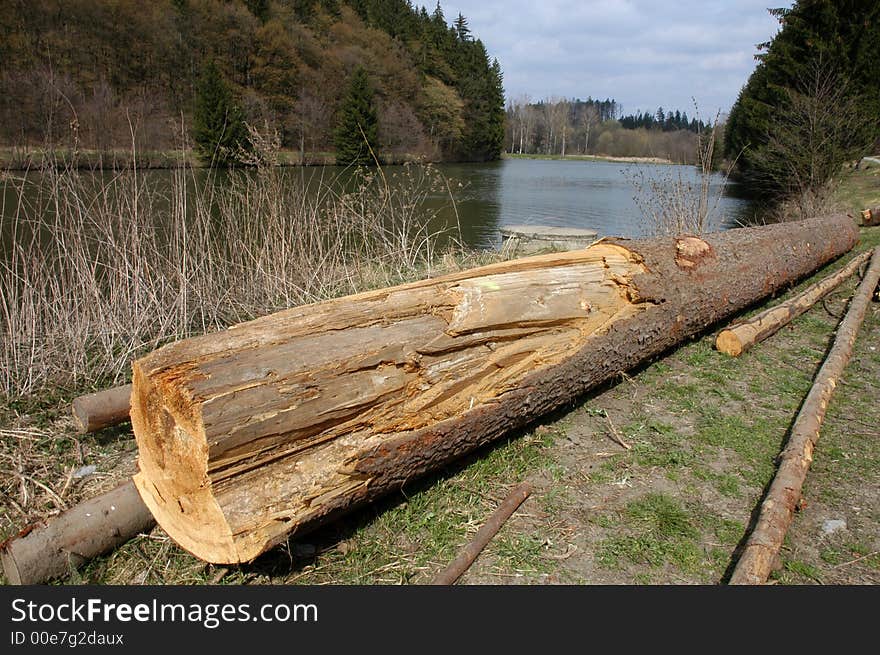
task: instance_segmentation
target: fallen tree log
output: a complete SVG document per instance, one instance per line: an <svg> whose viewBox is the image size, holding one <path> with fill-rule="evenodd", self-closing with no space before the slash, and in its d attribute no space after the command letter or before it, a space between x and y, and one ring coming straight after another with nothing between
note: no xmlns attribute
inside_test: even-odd
<svg viewBox="0 0 880 655"><path fill-rule="evenodd" d="M73 568L124 543L139 533L151 529L156 522L130 480L110 491L79 504L42 524L30 526L17 535L0 544L0 561L7 579L12 584L38 584L50 579L68 574Z"/></svg>
<svg viewBox="0 0 880 655"><path fill-rule="evenodd" d="M505 499L456 558L432 580L431 585L453 585L472 564L485 547L498 532L507 520L531 494L532 486L527 481L516 487Z"/></svg>
<svg viewBox="0 0 880 655"><path fill-rule="evenodd" d="M128 421L130 417L130 401L132 386L130 384L78 397L72 401L72 412L79 431L83 433L92 432Z"/></svg>
<svg viewBox="0 0 880 655"><path fill-rule="evenodd" d="M808 310L817 302L830 293L857 271L859 267L871 258L871 252L867 251L855 257L839 271L812 285L799 295L742 321L738 321L718 333L715 344L717 350L731 356L738 356L759 342L773 335L781 328Z"/></svg>
<svg viewBox="0 0 880 655"><path fill-rule="evenodd" d="M390 491L546 413L802 277L852 248L859 235L852 219L841 215L695 237L603 241L586 249L504 262L447 276L287 310L219 332L170 344L133 363L132 422L139 449L139 468L135 483L158 522L177 543L202 559L219 564L248 561L292 535L299 534Z"/></svg>
<svg viewBox="0 0 880 655"><path fill-rule="evenodd" d="M767 580L801 497L802 488L830 399L849 360L874 287L880 280L880 247L876 247L867 274L854 294L847 313L839 325L833 345L817 375L792 427L788 442L780 457L780 464L762 505L756 525L749 537L732 574L730 584L762 584Z"/></svg>

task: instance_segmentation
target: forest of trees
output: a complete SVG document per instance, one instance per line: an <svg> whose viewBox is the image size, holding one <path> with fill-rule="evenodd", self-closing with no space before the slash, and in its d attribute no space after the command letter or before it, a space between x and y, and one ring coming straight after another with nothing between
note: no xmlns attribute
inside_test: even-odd
<svg viewBox="0 0 880 655"><path fill-rule="evenodd" d="M686 113L679 110L666 112L661 106L656 112L621 115L620 105L614 100L548 98L534 103L526 96L508 103L505 148L508 153L555 155L563 156L580 154L633 157L659 157L682 163L695 163L698 134L712 127L697 117L689 118Z"/></svg>
<svg viewBox="0 0 880 655"><path fill-rule="evenodd" d="M438 2L431 12L404 0L157 0L146 4L119 0L9 0L0 15L0 145L70 147L105 150L135 146L141 150L171 149L198 138L197 150L204 158L215 156L219 148L230 154L244 139L243 123L278 133L282 148L304 152L333 151L339 144L340 104L359 69L368 80L375 111L375 144L380 156L411 155L432 159L487 160L500 156L504 134L504 100L501 70L461 15L449 24Z"/></svg>
<svg viewBox="0 0 880 655"><path fill-rule="evenodd" d="M659 107L655 112L642 112L620 118L621 126L626 129L635 129L640 128L655 129L667 132L679 130L688 130L695 133L699 133L709 127L705 122L697 118L689 118L686 111L664 111L663 107Z"/></svg>
<svg viewBox="0 0 880 655"><path fill-rule="evenodd" d="M805 201L820 194L844 164L880 148L880 55L880 4L875 0L799 0L789 9L770 9L782 27L773 40L759 46L758 64L732 108L727 125L724 153L728 160L737 160L737 173L754 190L774 197Z"/></svg>

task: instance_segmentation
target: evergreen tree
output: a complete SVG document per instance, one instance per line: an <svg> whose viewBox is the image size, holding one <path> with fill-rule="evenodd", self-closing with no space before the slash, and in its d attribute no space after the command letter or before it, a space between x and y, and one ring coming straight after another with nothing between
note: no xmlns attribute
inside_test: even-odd
<svg viewBox="0 0 880 655"><path fill-rule="evenodd" d="M454 28L459 41L466 41L470 40L470 31L467 20L461 13L459 13L454 23Z"/></svg>
<svg viewBox="0 0 880 655"><path fill-rule="evenodd" d="M459 70L460 80L458 89L465 103L465 128L457 154L460 159L471 161L484 161L498 159L503 148L505 114L504 103L503 81L500 66L496 59L490 66L486 49L480 40L461 43L464 50Z"/></svg>
<svg viewBox="0 0 880 655"><path fill-rule="evenodd" d="M198 156L204 161L223 166L233 164L238 150L246 146L246 131L241 110L235 102L228 87L216 65L211 61L204 68L197 87L196 93L192 132Z"/></svg>
<svg viewBox="0 0 880 655"><path fill-rule="evenodd" d="M804 148L811 147L814 136L826 143L826 152L839 151L838 164L843 163L841 157L857 156L858 149L829 139L827 126L822 134L814 134L816 120L801 121L797 114L815 93L817 79L835 78L837 90L845 90L844 97L838 97L850 114L845 119L851 127L840 131L850 145L861 141L863 149L880 135L880 116L876 108L880 102L880 59L876 53L876 44L880 38L880 5L874 0L799 0L789 9L775 9L770 12L779 20L781 28L773 40L759 46L758 65L741 91L730 113L725 134L725 155L730 159L738 158L738 172L742 178L769 193L784 193L787 184L768 166L781 158L773 150L783 141L791 148L796 137L789 128L794 120L802 122L801 137ZM771 134L784 130L784 138ZM813 97L817 110L822 107Z"/></svg>
<svg viewBox="0 0 880 655"><path fill-rule="evenodd" d="M375 165L374 153L376 148L378 120L374 103L374 94L366 70L359 66L353 73L346 93L340 105L334 139L337 163L341 165Z"/></svg>
<svg viewBox="0 0 880 655"><path fill-rule="evenodd" d="M341 10L339 0L320 0L320 4L325 11L326 11L328 15L338 18L341 14Z"/></svg>
<svg viewBox="0 0 880 655"><path fill-rule="evenodd" d="M304 23L309 23L315 17L315 0L291 0L290 6L298 20Z"/></svg>

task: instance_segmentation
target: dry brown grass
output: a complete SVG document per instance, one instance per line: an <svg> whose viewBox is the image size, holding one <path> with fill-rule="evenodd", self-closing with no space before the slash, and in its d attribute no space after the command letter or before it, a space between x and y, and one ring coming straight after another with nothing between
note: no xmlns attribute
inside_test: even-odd
<svg viewBox="0 0 880 655"><path fill-rule="evenodd" d="M429 229L432 216L423 204L428 194L447 187L434 168L411 166L390 185L383 172L355 173L351 180L322 179L312 175L286 175L273 167L210 174L206 181L187 168L175 172L170 189L161 189L131 168L111 175L47 168L2 180L4 204L0 209L0 393L13 400L48 387L77 387L120 383L128 377L130 360L168 341L215 330L278 309L430 275L444 260L439 232Z"/></svg>

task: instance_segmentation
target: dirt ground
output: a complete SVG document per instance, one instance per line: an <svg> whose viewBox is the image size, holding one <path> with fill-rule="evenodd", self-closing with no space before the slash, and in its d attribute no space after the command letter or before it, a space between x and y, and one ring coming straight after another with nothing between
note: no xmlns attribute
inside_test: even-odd
<svg viewBox="0 0 880 655"><path fill-rule="evenodd" d="M235 568L207 565L176 547L158 527L69 575L62 583L163 584L373 584L426 583L453 558L513 486L528 478L536 489L462 578L461 584L713 584L725 582L755 510L774 471L774 461L829 346L857 279L852 280L776 335L735 360L713 350L714 333L708 333L520 433L351 516L264 555L252 564ZM872 303L843 380L832 400L804 491L805 502L788 535L773 582L781 584L880 584L880 339L880 304ZM51 514L111 486L134 471L136 451L128 426L78 438L66 413L69 398L46 398L42 407L9 407L4 410L1 456L9 473L0 493L0 536L11 535L30 519ZM880 228L866 228L858 251L880 243ZM848 255L812 278L823 277L849 260ZM803 290L809 279L782 297Z"/></svg>

